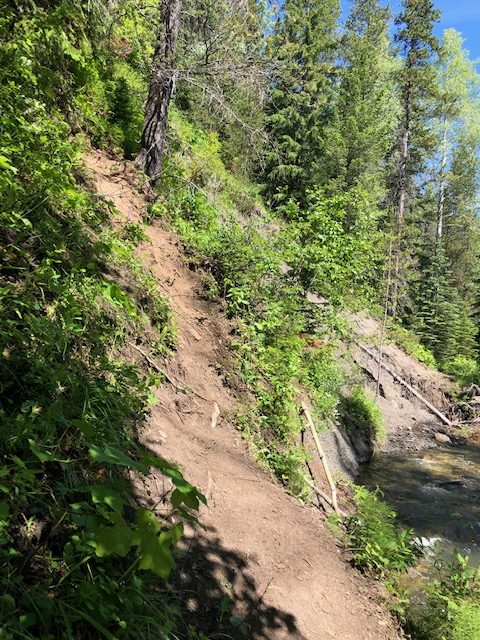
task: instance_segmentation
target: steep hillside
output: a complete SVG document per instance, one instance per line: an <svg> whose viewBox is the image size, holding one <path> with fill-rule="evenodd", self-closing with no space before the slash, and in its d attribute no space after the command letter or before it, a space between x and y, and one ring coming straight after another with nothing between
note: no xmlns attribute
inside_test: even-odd
<svg viewBox="0 0 480 640"><path fill-rule="evenodd" d="M155 275L172 307L178 331L178 348L165 364L167 381L156 394L157 401L140 436L145 447L180 464L186 475L207 496L208 504L200 513L201 526L190 531L184 543L186 555L180 562L179 586L186 594L187 605L197 626L214 632L216 612L223 610L237 618L246 636L252 638L340 638L344 640L385 640L399 637L395 624L381 604L375 588L348 566L318 511L288 496L251 458L232 421L233 413L249 398L229 390L225 383L230 328L218 303L204 301L201 277L187 268L179 238L160 222L145 228L147 239L139 248L139 254ZM125 165L111 160L102 152L95 152L85 158L98 192L111 200L127 220L139 220L146 213L146 203L125 171ZM162 513L164 508L162 497L168 489L161 477L154 475L148 486L149 502ZM151 345L146 342L137 345L155 372L156 365L150 358ZM139 352L132 346L131 357L138 360Z"/></svg>

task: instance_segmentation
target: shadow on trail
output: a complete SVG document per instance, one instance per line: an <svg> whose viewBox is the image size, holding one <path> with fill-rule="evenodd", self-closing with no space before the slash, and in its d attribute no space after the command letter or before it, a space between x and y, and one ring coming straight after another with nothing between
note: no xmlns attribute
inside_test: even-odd
<svg viewBox="0 0 480 640"><path fill-rule="evenodd" d="M240 552L225 547L213 527L207 530L197 527L191 538L185 541L184 549L178 559L178 569L174 577L174 585L182 594L187 617L196 628L207 634L220 632L231 638L265 639L282 636L298 640L306 640L297 627L295 617L290 613L268 605L263 601L271 581L264 584L257 584L250 571L248 561Z"/></svg>

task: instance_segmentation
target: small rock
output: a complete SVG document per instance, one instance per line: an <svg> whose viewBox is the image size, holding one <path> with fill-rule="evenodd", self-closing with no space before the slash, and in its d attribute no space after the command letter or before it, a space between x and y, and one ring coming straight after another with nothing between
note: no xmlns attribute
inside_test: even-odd
<svg viewBox="0 0 480 640"><path fill-rule="evenodd" d="M441 444L451 444L452 442L449 436L443 433L437 432L436 432L434 437L437 442Z"/></svg>

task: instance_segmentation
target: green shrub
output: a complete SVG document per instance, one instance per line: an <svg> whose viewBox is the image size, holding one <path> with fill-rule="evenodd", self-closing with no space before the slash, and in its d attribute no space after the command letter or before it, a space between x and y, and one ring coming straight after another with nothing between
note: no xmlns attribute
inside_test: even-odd
<svg viewBox="0 0 480 640"><path fill-rule="evenodd" d="M468 558L457 553L453 563L446 565L442 562L437 563L439 577L428 584L426 591L426 596L421 603L412 603L407 610L406 625L415 640L430 640L437 637L443 640L477 640L480 636L480 569L474 569L469 563Z"/></svg>
<svg viewBox="0 0 480 640"><path fill-rule="evenodd" d="M408 354L414 357L427 366L433 368L437 368L437 363L435 357L431 351L421 343L418 337L406 328L395 325L389 327L388 332L389 338L393 341Z"/></svg>
<svg viewBox="0 0 480 640"><path fill-rule="evenodd" d="M377 249L381 244L381 235L376 229L376 214L366 194L357 188L345 194L331 196L324 189L318 188L308 193L307 207L300 209L293 201L281 210L289 220L286 242L290 244L290 263L298 275L305 289L309 289L328 297L330 301L369 299L373 296L372 286L377 280L380 257Z"/></svg>
<svg viewBox="0 0 480 640"><path fill-rule="evenodd" d="M381 578L385 578L396 572L401 572L406 570L412 565L419 554L419 550L414 541L413 532L408 529L400 529L396 521L396 514L388 505L381 500L381 495L379 491L371 492L363 487L355 486L355 498L356 512L349 520L347 524L347 544L351 551L355 566Z"/></svg>
<svg viewBox="0 0 480 640"><path fill-rule="evenodd" d="M182 476L177 468L139 448L135 441L136 428L148 410L151 389L162 380L131 363L124 355L127 340L137 341L146 329L160 348L168 351L174 339L169 309L152 280L134 260L132 243L121 239L111 225L109 205L80 185L79 149L70 138L71 128L89 122L76 99L96 74L92 72L87 30L92 17L81 3L55 3L46 10L29 3L26 11L18 11L20 2L3 9L0 19L0 130L0 454L0 636L7 638L165 637L176 626L179 615L160 591L174 566L174 551L189 513L203 498ZM134 473L140 481L154 467L174 484L169 505L175 524L137 505L131 479Z"/></svg>
<svg viewBox="0 0 480 640"><path fill-rule="evenodd" d="M114 131L110 138L118 141L123 151L125 158L130 159L135 157L138 152L143 123L143 105L146 98L146 78L142 76L141 72L135 69L124 61L118 60L109 71L110 75L105 82L105 90L108 107L108 118Z"/></svg>
<svg viewBox="0 0 480 640"><path fill-rule="evenodd" d="M480 381L480 373L478 363L473 359L462 356L458 356L442 364L442 370L452 376L455 381L459 383L462 387L466 387L472 384L478 384Z"/></svg>
<svg viewBox="0 0 480 640"><path fill-rule="evenodd" d="M468 603L462 603L454 614L453 617L452 640L478 640L480 637L480 604Z"/></svg>
<svg viewBox="0 0 480 640"><path fill-rule="evenodd" d="M362 387L355 386L351 389L350 395L342 398L340 405L340 411L347 429L359 430L366 438L371 443L384 441L386 434L383 416L380 409L374 399L370 398Z"/></svg>

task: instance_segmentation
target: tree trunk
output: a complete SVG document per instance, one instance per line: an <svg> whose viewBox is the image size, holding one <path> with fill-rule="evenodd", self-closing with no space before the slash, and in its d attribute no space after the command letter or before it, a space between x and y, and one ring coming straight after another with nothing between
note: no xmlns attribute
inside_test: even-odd
<svg viewBox="0 0 480 640"><path fill-rule="evenodd" d="M394 245L393 260L394 270L393 268L392 283L391 315L394 319L397 314L400 295L400 285L402 266L402 244L403 228L407 211L408 181L408 168L410 133L410 123L411 95L410 88L407 88L404 99L404 126L399 140L400 152L397 188L397 201L395 209L395 233L396 237Z"/></svg>
<svg viewBox="0 0 480 640"><path fill-rule="evenodd" d="M160 25L153 60L153 67L145 113L144 125L141 140L141 149L137 161L142 170L149 176L151 183L155 182L161 174L162 162L165 148L168 113L170 101L174 93L177 79L176 58L176 48L180 24L182 5L182 0L161 0L159 8L160 12Z"/></svg>
<svg viewBox="0 0 480 640"><path fill-rule="evenodd" d="M446 118L444 118L442 140L442 156L440 170L440 180L439 197L437 211L436 247L437 251L442 241L443 235L444 218L446 181L445 180L445 175L447 163L447 123Z"/></svg>

